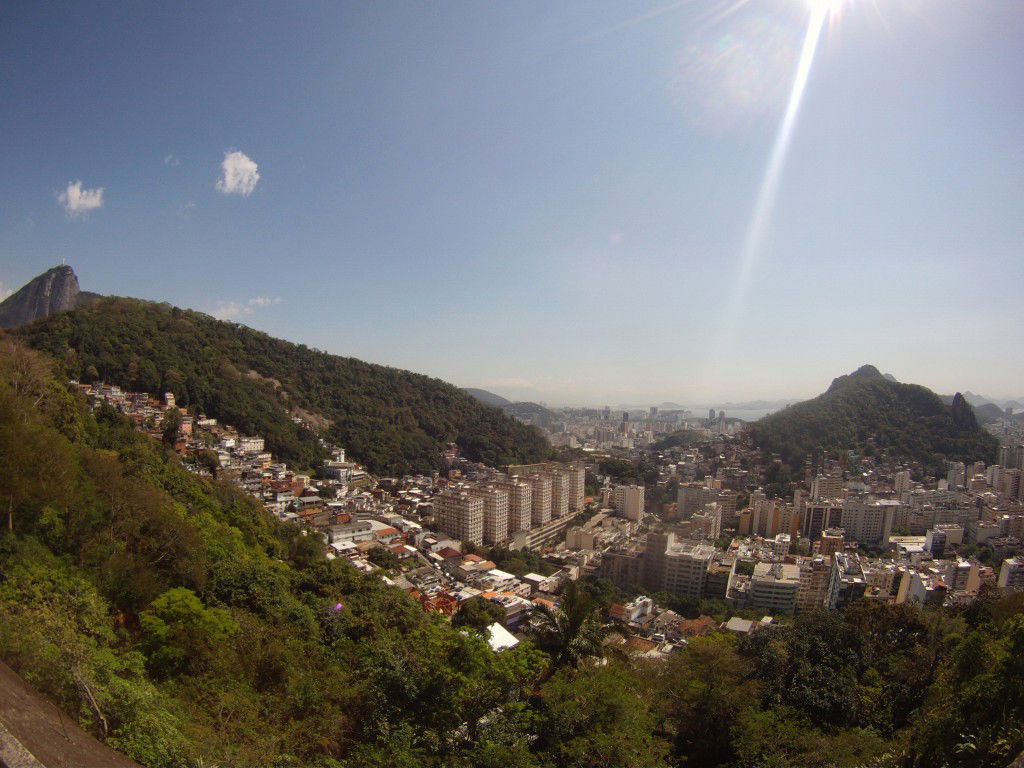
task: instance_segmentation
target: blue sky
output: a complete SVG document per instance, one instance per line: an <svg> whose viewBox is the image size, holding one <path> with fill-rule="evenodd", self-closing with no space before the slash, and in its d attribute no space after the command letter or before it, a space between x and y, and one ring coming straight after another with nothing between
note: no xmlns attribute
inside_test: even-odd
<svg viewBox="0 0 1024 768"><path fill-rule="evenodd" d="M86 4L7 3L0 11L0 279L7 291L66 258L87 290L155 299L226 316L281 337L335 352L424 372L463 385L557 403L678 402L808 396L865 362L943 392L965 388L999 397L1024 395L1024 266L1024 3L1012 0L849 0L827 24L815 56L775 198L745 290L738 290L741 252L808 26L808 0L751 0L723 18L714 12L731 4L692 0L678 3L518 2Z"/></svg>

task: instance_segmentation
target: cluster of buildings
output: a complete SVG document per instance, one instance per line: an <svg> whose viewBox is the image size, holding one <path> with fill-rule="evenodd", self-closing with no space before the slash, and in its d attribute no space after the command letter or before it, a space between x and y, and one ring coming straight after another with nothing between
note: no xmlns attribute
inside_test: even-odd
<svg viewBox="0 0 1024 768"><path fill-rule="evenodd" d="M583 510L585 501L585 468L582 462L546 462L532 465L512 465L504 472L492 472L478 479L452 482L434 497L434 522L437 529L459 540L476 546L504 544L514 548L537 548L545 542L560 538L575 516Z"/></svg>
<svg viewBox="0 0 1024 768"><path fill-rule="evenodd" d="M607 406L601 409L591 408L567 408L556 411L557 419L535 424L547 428L549 438L554 446L598 451L620 449L628 450L649 448L659 439L673 432L688 431L696 438L705 438L720 435L734 435L742 423L735 419L727 419L724 411L709 410L707 418L684 409L661 410L657 407L616 411Z"/></svg>
<svg viewBox="0 0 1024 768"><path fill-rule="evenodd" d="M605 483L596 510L586 508L586 462L547 462L496 469L462 459L454 445L447 454L449 473L375 479L345 457L344 449L324 443L330 457L312 474L295 473L268 452L263 440L183 409L174 446L197 472L212 471L251 494L279 519L295 521L325 540L328 557L344 557L362 570L373 571L382 556L391 564L389 581L430 610L452 616L466 600L480 596L503 608L504 620L492 633L492 647L509 647L517 641L511 635L540 604L555 605L562 583L585 574L602 575L629 595L665 593L695 601L715 600L763 620L733 618L722 627L706 616L690 621L642 596L611 608L631 648L655 659L706 631L752 632L781 616L847 605L861 599L926 606L971 599L986 584L1005 589L1024 588L1024 504L1020 480L1024 465L1024 446L1005 446L997 466L951 464L946 478L915 483L918 472L865 460L851 467L827 466L814 475L808 472L792 499L773 498L756 486L769 470L756 450L714 428L724 420L715 416L694 424L676 414L621 419L616 434L644 440L684 424L703 431L704 445L678 448L661 456L656 486ZM153 437L166 439L164 417L176 404L172 394L157 398L98 383L80 386L92 404L107 403ZM531 572L519 578L470 550L483 546L544 550L547 575ZM565 433L601 444L612 417L607 411L568 413ZM675 502L648 503L648 490ZM980 546L989 554L987 564L976 557Z"/></svg>

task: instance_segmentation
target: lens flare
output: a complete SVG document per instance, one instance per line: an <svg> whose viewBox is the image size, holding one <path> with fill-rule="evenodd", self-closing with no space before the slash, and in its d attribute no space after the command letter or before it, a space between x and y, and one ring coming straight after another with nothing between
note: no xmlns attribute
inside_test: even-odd
<svg viewBox="0 0 1024 768"><path fill-rule="evenodd" d="M723 324L723 335L718 348L719 355L724 354L734 335L739 313L744 305L763 244L774 206L781 178L817 48L825 22L843 3L839 0L807 0L811 10L786 108L777 132L757 196L752 217L740 252L739 267L730 303Z"/></svg>

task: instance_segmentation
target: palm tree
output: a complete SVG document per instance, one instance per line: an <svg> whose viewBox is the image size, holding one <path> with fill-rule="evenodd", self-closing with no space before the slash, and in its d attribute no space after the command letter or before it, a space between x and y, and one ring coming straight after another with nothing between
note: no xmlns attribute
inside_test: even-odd
<svg viewBox="0 0 1024 768"><path fill-rule="evenodd" d="M577 667L584 658L602 656L603 642L606 631L598 616L598 608L589 595L578 587L576 581L567 581L563 590L559 607L554 609L543 605L537 607L537 615L540 620L538 631L538 645L549 653L551 660L550 674L565 666Z"/></svg>

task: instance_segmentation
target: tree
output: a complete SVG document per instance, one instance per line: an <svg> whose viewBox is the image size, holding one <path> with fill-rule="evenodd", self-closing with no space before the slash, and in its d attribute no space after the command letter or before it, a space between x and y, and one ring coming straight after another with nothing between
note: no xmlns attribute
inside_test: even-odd
<svg viewBox="0 0 1024 768"><path fill-rule="evenodd" d="M602 656L603 642L606 632L598 617L598 609L591 597L577 586L576 581L567 581L564 586L557 609L540 604L535 614L539 621L538 646L550 654L552 673L563 667L577 667L584 659Z"/></svg>
<svg viewBox="0 0 1024 768"><path fill-rule="evenodd" d="M183 587L174 587L156 598L148 609L140 614L140 625L152 649L151 660L157 669L167 675L189 670L198 670L217 648L238 632L240 628L225 609L206 607L195 593Z"/></svg>
<svg viewBox="0 0 1024 768"><path fill-rule="evenodd" d="M176 445L182 421L182 416L180 410L176 407L172 407L165 412L162 427L163 442L172 447Z"/></svg>
<svg viewBox="0 0 1024 768"><path fill-rule="evenodd" d="M373 563L384 569L393 571L400 567L400 559L395 553L384 547L375 547L369 551L367 558Z"/></svg>
<svg viewBox="0 0 1024 768"><path fill-rule="evenodd" d="M540 693L540 717L544 725L539 731L535 749L545 761L544 765L589 768L612 766L624 768L645 768L663 764L669 744L656 737L657 716L641 680L620 663L603 666L589 666L574 670L565 667L544 684Z"/></svg>
<svg viewBox="0 0 1024 768"><path fill-rule="evenodd" d="M749 665L738 653L736 639L725 635L712 635L693 638L682 652L672 655L658 671L655 684L666 718L675 730L674 749L676 756L694 765L719 765L731 759L730 727L740 713L750 707L756 707L758 686L749 680Z"/></svg>
<svg viewBox="0 0 1024 768"><path fill-rule="evenodd" d="M452 620L453 626L471 628L483 632L492 624L496 622L501 623L505 618L505 611L498 605L482 597L478 596L465 601L459 608Z"/></svg>

